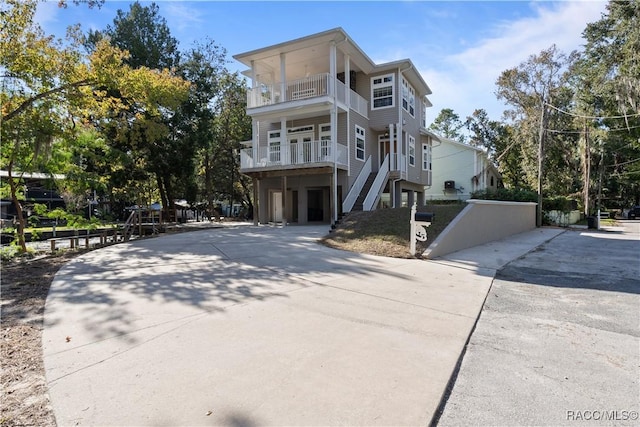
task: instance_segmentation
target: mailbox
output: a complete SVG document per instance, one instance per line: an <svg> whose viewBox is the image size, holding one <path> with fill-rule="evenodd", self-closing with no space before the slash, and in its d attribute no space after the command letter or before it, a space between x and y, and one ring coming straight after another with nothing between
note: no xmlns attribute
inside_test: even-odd
<svg viewBox="0 0 640 427"><path fill-rule="evenodd" d="M410 225L411 228L410 233L411 236L410 241L410 252L412 256L415 256L416 250L416 241L427 241L427 233L426 228L429 227L435 218L435 213L425 212L417 212L417 207L415 203L411 208Z"/></svg>
<svg viewBox="0 0 640 427"><path fill-rule="evenodd" d="M414 220L418 222L433 222L435 218L435 214L434 213L424 212L416 212L414 216Z"/></svg>

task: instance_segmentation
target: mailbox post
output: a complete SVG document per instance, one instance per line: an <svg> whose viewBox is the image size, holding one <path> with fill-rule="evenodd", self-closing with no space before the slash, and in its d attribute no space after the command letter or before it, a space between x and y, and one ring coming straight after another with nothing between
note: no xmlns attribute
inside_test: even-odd
<svg viewBox="0 0 640 427"><path fill-rule="evenodd" d="M410 234L410 252L412 256L415 256L416 250L416 241L427 241L427 235L426 228L430 226L435 217L435 213L417 212L416 204L413 204L411 211L410 223L411 227Z"/></svg>

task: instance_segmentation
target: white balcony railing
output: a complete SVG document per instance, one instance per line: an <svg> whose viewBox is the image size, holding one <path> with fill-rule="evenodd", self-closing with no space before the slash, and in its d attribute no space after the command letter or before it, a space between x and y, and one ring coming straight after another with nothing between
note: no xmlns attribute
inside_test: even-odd
<svg viewBox="0 0 640 427"><path fill-rule="evenodd" d="M268 147L259 147L257 151L257 159L252 158L254 153L253 148L248 148L240 150L241 169L268 168L276 166L307 165L311 165L321 163L335 163L346 166L347 162L347 147L341 144L333 143L327 140L319 141L305 141L294 144L282 145L272 145Z"/></svg>
<svg viewBox="0 0 640 427"><path fill-rule="evenodd" d="M368 117L368 104L366 100L355 92L351 90L347 90L346 85L335 78L331 78L328 73L323 73L299 79L288 81L283 85L282 83L267 84L262 84L247 91L247 108L255 108L312 98L320 96L333 96L334 92L338 102L345 104L349 95L351 109L357 112L364 117Z"/></svg>

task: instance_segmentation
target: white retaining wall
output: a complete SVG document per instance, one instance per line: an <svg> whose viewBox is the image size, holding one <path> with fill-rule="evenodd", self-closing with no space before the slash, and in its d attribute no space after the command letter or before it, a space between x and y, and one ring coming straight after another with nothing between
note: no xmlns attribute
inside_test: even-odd
<svg viewBox="0 0 640 427"><path fill-rule="evenodd" d="M536 203L530 202L516 202L470 199L467 206L461 212L429 246L423 253L423 257L431 259L457 251L504 238L516 234L536 228Z"/></svg>

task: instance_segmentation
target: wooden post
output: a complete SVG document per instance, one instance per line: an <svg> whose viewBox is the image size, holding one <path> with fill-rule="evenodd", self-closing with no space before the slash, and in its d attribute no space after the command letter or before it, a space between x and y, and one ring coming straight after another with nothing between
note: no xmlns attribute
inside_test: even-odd
<svg viewBox="0 0 640 427"><path fill-rule="evenodd" d="M51 239L50 241L51 247L51 252L55 252L56 241L55 239Z"/></svg>

